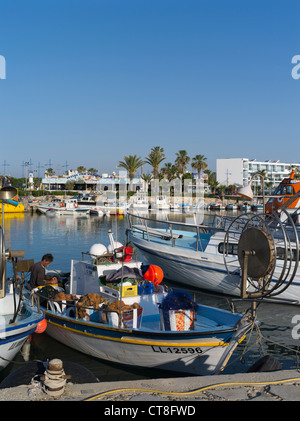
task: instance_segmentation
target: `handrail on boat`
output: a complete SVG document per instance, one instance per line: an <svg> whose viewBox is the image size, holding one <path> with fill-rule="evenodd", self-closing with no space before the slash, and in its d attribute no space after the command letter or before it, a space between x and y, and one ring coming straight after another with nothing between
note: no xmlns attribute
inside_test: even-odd
<svg viewBox="0 0 300 421"><path fill-rule="evenodd" d="M163 224L169 226L166 229L166 234L169 234L167 238L172 240L172 247L175 247L175 241L177 237L173 232L173 227L186 227L196 231L197 236L196 247L196 251L200 250L199 249L199 242L203 252L203 248L200 239L200 232L208 233L209 232L225 231L226 220L228 224L233 219L229 217L218 217L213 219L212 225L204 224L194 224L183 222L174 221L166 220L160 220L154 219L129 212L127 212L127 218L130 232L131 231L134 235L135 229L141 230L141 227L144 227L144 230L147 236L147 239L150 243L150 236L159 234L163 236L163 233L158 231L156 233L154 227L149 227L148 222ZM134 218L140 219L143 224L139 227L132 222Z"/></svg>

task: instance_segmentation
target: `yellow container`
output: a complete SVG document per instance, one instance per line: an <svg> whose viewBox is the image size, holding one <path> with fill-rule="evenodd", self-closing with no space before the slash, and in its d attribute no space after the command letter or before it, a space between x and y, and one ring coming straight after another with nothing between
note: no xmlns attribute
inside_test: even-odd
<svg viewBox="0 0 300 421"><path fill-rule="evenodd" d="M129 297L138 295L138 285L133 285L127 286L123 285L122 290L122 297ZM121 286L118 286L110 284L106 284L107 287L112 288L120 292L121 288Z"/></svg>

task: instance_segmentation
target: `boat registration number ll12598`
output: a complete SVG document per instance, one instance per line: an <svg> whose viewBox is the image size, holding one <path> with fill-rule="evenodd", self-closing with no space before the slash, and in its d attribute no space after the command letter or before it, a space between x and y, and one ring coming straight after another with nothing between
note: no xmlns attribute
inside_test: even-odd
<svg viewBox="0 0 300 421"><path fill-rule="evenodd" d="M155 346L151 345L152 349L154 352L166 353L183 354L195 354L195 353L199 354L203 352L201 348L199 347L194 348L190 347L165 347Z"/></svg>

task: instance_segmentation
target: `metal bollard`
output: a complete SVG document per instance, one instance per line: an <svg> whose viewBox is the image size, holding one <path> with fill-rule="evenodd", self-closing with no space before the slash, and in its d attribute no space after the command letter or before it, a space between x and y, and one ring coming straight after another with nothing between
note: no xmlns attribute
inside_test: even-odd
<svg viewBox="0 0 300 421"><path fill-rule="evenodd" d="M54 359L49 361L47 370L44 372L44 376L40 378L44 383L43 387L43 391L49 395L54 397L58 397L64 393L65 384L67 379L71 378L71 376L65 374L62 361L59 359Z"/></svg>

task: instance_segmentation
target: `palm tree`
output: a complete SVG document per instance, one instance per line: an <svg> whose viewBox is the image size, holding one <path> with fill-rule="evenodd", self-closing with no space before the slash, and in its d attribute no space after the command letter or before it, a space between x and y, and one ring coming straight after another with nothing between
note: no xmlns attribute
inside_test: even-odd
<svg viewBox="0 0 300 421"><path fill-rule="evenodd" d="M262 186L264 183L265 178L266 180L267 175L267 171L265 170L259 170L255 173L260 175L259 180L260 178L260 184L262 190ZM258 191L258 184L255 185L257 186L255 186ZM262 180L263 178L263 182Z"/></svg>
<svg viewBox="0 0 300 421"><path fill-rule="evenodd" d="M215 180L211 180L209 183L211 189L211 193L214 194L215 194L216 188L218 187L219 183Z"/></svg>
<svg viewBox="0 0 300 421"><path fill-rule="evenodd" d="M145 160L146 163L150 164L153 168L154 179L158 179L159 177L159 166L161 162L165 159L166 159L164 152L164 149L158 146L152 148L150 153L146 159Z"/></svg>
<svg viewBox="0 0 300 421"><path fill-rule="evenodd" d="M93 174L97 174L98 170L97 172L97 169L93 168L89 168L91 169L88 169L88 172Z"/></svg>
<svg viewBox="0 0 300 421"><path fill-rule="evenodd" d="M141 177L141 178L145 183L147 188L147 192L149 189L149 185L151 181L152 177L152 175L143 173Z"/></svg>
<svg viewBox="0 0 300 421"><path fill-rule="evenodd" d="M200 179L201 175L201 171L207 168L207 163L205 162L207 158L203 155L196 155L193 159L191 165L191 167L197 170L198 172L198 179Z"/></svg>
<svg viewBox="0 0 300 421"><path fill-rule="evenodd" d="M124 156L124 161L119 161L119 163L118 167L124 168L128 173L129 175L131 186L132 188L132 181L134 177L136 170L141 167L144 163L144 162L141 157L139 157L136 155L131 155L127 156Z"/></svg>
<svg viewBox="0 0 300 421"><path fill-rule="evenodd" d="M175 161L177 165L179 174L183 174L182 175L186 172L186 167L190 160L190 158L187 154L186 150L180 150L177 154L176 152L177 157L175 160Z"/></svg>
<svg viewBox="0 0 300 421"><path fill-rule="evenodd" d="M80 166L78 167L77 168L77 172L80 173L86 172L86 168L84 166Z"/></svg>
<svg viewBox="0 0 300 421"><path fill-rule="evenodd" d="M174 164L170 163L166 163L164 167L161 169L161 173L167 178L169 182L173 180L177 177L177 168Z"/></svg>
<svg viewBox="0 0 300 421"><path fill-rule="evenodd" d="M51 176L55 175L55 172L52 168L48 168L45 172L46 175L47 173L47 176Z"/></svg>

